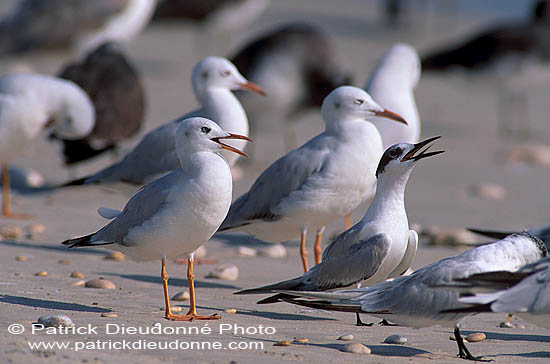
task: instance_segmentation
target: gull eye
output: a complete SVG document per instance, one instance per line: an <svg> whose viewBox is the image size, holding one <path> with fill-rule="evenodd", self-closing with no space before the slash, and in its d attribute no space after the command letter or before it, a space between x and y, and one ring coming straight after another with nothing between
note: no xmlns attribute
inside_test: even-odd
<svg viewBox="0 0 550 364"><path fill-rule="evenodd" d="M221 76L223 77L227 77L232 73L229 70L225 70L221 72Z"/></svg>
<svg viewBox="0 0 550 364"><path fill-rule="evenodd" d="M211 130L211 128L204 126L202 128L201 126L201 131L206 134L208 134Z"/></svg>
<svg viewBox="0 0 550 364"><path fill-rule="evenodd" d="M355 98L354 103L358 105L362 105L364 102L364 100L360 99L356 99Z"/></svg>
<svg viewBox="0 0 550 364"><path fill-rule="evenodd" d="M208 76L208 72L204 72L201 76L205 79L207 79L209 75Z"/></svg>

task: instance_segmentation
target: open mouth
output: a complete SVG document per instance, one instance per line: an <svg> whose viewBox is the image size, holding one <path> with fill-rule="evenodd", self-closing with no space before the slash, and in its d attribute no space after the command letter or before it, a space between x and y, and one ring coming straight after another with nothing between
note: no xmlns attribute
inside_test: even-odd
<svg viewBox="0 0 550 364"><path fill-rule="evenodd" d="M440 136L436 136L415 144L413 149L404 156L401 161L412 160L417 161L424 158L444 153L444 151L437 151L427 152L431 147L432 145L427 146L426 148L422 150L425 146L434 141L442 137ZM415 153L419 152L419 154Z"/></svg>
<svg viewBox="0 0 550 364"><path fill-rule="evenodd" d="M248 157L248 155L238 149L224 143L219 140L222 139L238 139L245 140L251 142L253 140L245 136L237 134L231 134L230 132L230 134L226 136L218 137L211 138L211 140L217 143L221 146L222 149L225 149L246 157Z"/></svg>

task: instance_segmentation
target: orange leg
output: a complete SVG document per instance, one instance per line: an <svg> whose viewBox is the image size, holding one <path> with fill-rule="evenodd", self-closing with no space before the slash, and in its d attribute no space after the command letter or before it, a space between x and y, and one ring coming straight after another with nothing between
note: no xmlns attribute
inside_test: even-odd
<svg viewBox="0 0 550 364"><path fill-rule="evenodd" d="M15 214L11 212L10 203L10 181L8 167L7 163L2 163L2 178L3 194L2 213L2 217L7 218L14 218L27 219L32 217L24 214Z"/></svg>
<svg viewBox="0 0 550 364"><path fill-rule="evenodd" d="M352 227L352 223L351 214L352 213L345 215L345 229L347 230L351 228Z"/></svg>
<svg viewBox="0 0 550 364"><path fill-rule="evenodd" d="M165 314L164 318L174 321L182 321L205 320L210 320L221 319L221 316L214 314L210 316L198 316L196 310L195 297L194 284L193 263L193 259L190 257L188 265L187 276L189 285L190 301L190 307L189 312L185 315L174 315L171 311L168 292L168 275L166 272L165 259L162 259L161 276L163 282L163 286L165 305Z"/></svg>
<svg viewBox="0 0 550 364"><path fill-rule="evenodd" d="M322 240L322 236L325 229L325 225L317 231L315 244L314 247L315 264L319 264L321 262L322 254L322 250L321 246Z"/></svg>
<svg viewBox="0 0 550 364"><path fill-rule="evenodd" d="M301 232L300 254L303 266L304 272L307 272L308 270L307 256L306 243L307 229L303 229Z"/></svg>

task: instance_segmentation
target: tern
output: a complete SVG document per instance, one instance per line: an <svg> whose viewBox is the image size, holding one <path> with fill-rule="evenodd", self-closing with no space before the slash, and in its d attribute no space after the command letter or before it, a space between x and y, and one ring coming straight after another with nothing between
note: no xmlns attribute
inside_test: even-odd
<svg viewBox="0 0 550 364"><path fill-rule="evenodd" d="M444 151L428 152L423 148L440 137L434 137L417 144L399 143L387 149L381 159L376 172L377 184L375 197L362 219L351 228L340 234L324 251L322 261L300 277L258 288L243 290L235 294L273 293L278 290L321 291L347 287L359 283L370 285L401 275L409 268L417 250L418 234L414 230L410 230L405 205L405 187L413 168L419 160L442 153ZM266 303L281 302L279 294L263 300L257 303Z"/></svg>
<svg viewBox="0 0 550 364"><path fill-rule="evenodd" d="M26 215L15 215L10 208L10 186L8 168L8 163L12 161L21 153L28 149L33 140L46 129L51 128L56 135L65 139L77 139L89 134L94 127L95 115L93 104L85 92L73 82L39 74L12 74L0 78L0 160L2 167L3 200L2 213L3 217L22 217Z"/></svg>
<svg viewBox="0 0 550 364"><path fill-rule="evenodd" d="M194 251L206 242L216 231L228 212L232 197L232 179L229 166L219 152L223 149L245 156L244 152L225 144L220 140L233 139L251 140L245 136L225 132L214 122L204 118L197 117L184 120L178 124L175 140L176 151L181 167L145 186L130 199L122 211L108 210L111 222L93 234L65 241L61 244L73 247L103 246L123 252L136 261L161 260L161 276L163 285L165 308L165 318L169 320L188 321L199 319L219 319L220 315L199 316L196 309L193 271ZM168 292L168 277L165 264L166 259L176 258L187 254L189 262L187 273L190 296L190 309L186 315L174 315L171 311Z"/></svg>
<svg viewBox="0 0 550 364"><path fill-rule="evenodd" d="M381 116L406 124L405 120L400 116L379 106L366 92L358 88L349 86L341 86L330 93L325 99L322 106L322 113L326 128L324 132L311 139L299 148L290 152L273 163L260 175L248 192L237 199L232 205L228 214L219 231L239 230L252 234L265 241L274 242L282 242L294 239L299 231L301 240L300 253L304 271L308 270L306 246L307 230L317 231L317 237L314 249L316 264L321 260L321 238L324 226L332 221L349 213L367 198L372 198L376 185L376 168L383 153L381 136L375 126L367 120L374 116Z"/></svg>
<svg viewBox="0 0 550 364"><path fill-rule="evenodd" d="M419 328L435 325L454 326L454 333L459 351L458 357L471 360L477 360L466 347L460 334L459 323L462 318L472 314L471 312L447 312L445 311L468 307L459 301L460 297L458 292L441 288L441 286L449 285L473 274L505 270L513 272L526 264L533 263L549 254L542 240L525 233L517 233L509 236L502 240L472 249L456 256L443 259L417 270L408 276L402 276L390 281L382 282L369 287L329 292L317 292L279 291L282 300L304 306L328 310L363 313L388 319L400 325Z"/></svg>
<svg viewBox="0 0 550 364"><path fill-rule="evenodd" d="M216 57L207 57L196 64L192 72L192 84L195 95L202 107L175 120L159 127L145 135L137 146L119 162L90 176L66 183L65 186L114 182L123 182L137 185L141 185L154 178L174 170L180 166L175 150L175 133L181 121L191 117L205 117L218 123L222 129L243 135L248 135L248 122L246 114L242 106L230 90L242 89L264 94L263 90L257 85L246 80L231 62L224 58ZM238 157L225 152L221 153L232 167ZM246 144L246 140L237 140L231 145L242 150Z"/></svg>
<svg viewBox="0 0 550 364"><path fill-rule="evenodd" d="M459 312L498 312L515 313L520 317L540 327L550 328L550 258L545 258L525 266L515 272L501 271L475 274L460 280L460 282L449 287L459 290L464 297L460 299L460 303L465 303L472 306L454 311Z"/></svg>

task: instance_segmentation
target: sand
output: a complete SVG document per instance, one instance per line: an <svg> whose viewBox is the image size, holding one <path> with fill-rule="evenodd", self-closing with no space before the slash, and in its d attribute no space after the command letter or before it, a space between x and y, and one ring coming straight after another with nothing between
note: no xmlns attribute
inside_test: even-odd
<svg viewBox="0 0 550 364"><path fill-rule="evenodd" d="M104 260L105 249L69 250L58 243L70 237L91 233L106 222L95 213L98 207L122 208L131 190L122 193L101 187L61 189L50 193L14 194L14 211L35 215L30 221L0 219L0 226L44 225L46 230L34 238L6 239L0 242L0 363L161 363L182 362L205 363L270 363L289 362L322 363L361 361L387 363L416 362L458 363L456 344L448 339L453 329L436 327L418 330L402 327L356 327L354 315L304 309L286 304L259 306L254 302L262 296L233 296L232 292L301 275L297 243L287 244L289 255L283 259L238 256L237 247L241 245L262 249L263 244L243 235L216 237L206 244L208 258L218 262L196 266L197 303L201 314L220 313L222 321L185 323L169 322L162 318L162 291L159 262L139 263ZM423 136L443 135L437 145L448 152L419 164L410 179L406 199L410 221L427 227L458 228L468 226L514 229L530 228L548 224L549 207L548 184L549 168L524 164L507 164L498 158L501 152L522 144L518 140L501 139L495 82L454 73L446 76L424 75L416 93L423 124ZM285 20L309 19L332 34L342 67L355 75L357 85L362 86L375 62L394 41L405 41L422 50L465 31L485 20L486 15L451 16L444 7L442 17L434 17L432 8L412 12L409 25L396 29L383 28L374 2L346 1L343 7L329 0L305 1L278 0L247 32L232 36L219 50L196 46L200 41L193 26L178 24L153 24L128 49L144 77L148 95L148 114L143 133L192 109L196 105L189 86L189 72L196 61L208 54L224 55L258 30ZM512 321L524 327L498 328L505 314L484 314L463 320L464 333L485 332L487 341L468 344L472 353L503 363L548 363L550 332L516 318ZM284 152L280 129L260 126L252 158L239 164L244 175L235 185L235 196L245 192L263 169ZM58 146L42 138L15 162L38 171L51 183L65 182L68 172L62 167ZM548 136L547 116L549 88L530 79L521 84L535 87L528 94L528 125L540 141ZM80 329L80 333L31 332L31 323L48 314L67 314ZM38 54L23 60L39 72L53 73L68 60L68 53ZM461 252L465 248L431 247L422 243L412 268ZM318 113L312 112L292 126L300 144L323 129ZM505 199L491 200L470 196L468 191L479 182L497 183L507 190ZM103 290L71 286L77 279L69 277L74 270L85 274L85 280L102 277L116 283L116 290ZM221 263L233 263L241 270L238 281L221 281L204 277ZM171 295L186 289L185 265L168 264ZM346 342L336 340L342 334L352 334L355 341L370 347L373 353L365 357L340 351ZM79 177L111 163L109 155L78 168ZM70 342L71 349L30 349L29 342ZM405 335L409 340L404 346L383 344L384 338L393 334ZM143 347L158 342L174 344L179 339L180 350ZM273 345L280 341L296 338L307 338L309 342L277 347ZM142 349L114 348L120 341L138 342ZM327 238L342 230L343 222L335 222L327 228ZM26 331L16 336L7 332L8 325L22 324ZM8 59L0 62L2 74L22 59ZM366 207L362 207L353 214L358 220ZM118 317L101 317L105 312L116 312ZM185 310L188 302L172 302ZM198 334L180 332L184 329L199 330ZM149 333L132 334L132 330L145 330ZM204 349L189 348L191 341ZM17 261L16 256L26 256L28 261ZM235 314L222 312L226 309L237 309ZM227 349L231 345L241 345L239 350ZM78 346L88 345L87 349L75 351ZM124 145L129 149L138 139ZM163 329L160 336L151 329ZM47 276L33 275L46 270ZM524 114L517 120L527 122ZM365 316L365 321L379 321Z"/></svg>

